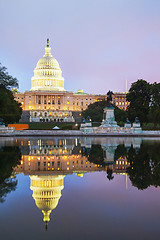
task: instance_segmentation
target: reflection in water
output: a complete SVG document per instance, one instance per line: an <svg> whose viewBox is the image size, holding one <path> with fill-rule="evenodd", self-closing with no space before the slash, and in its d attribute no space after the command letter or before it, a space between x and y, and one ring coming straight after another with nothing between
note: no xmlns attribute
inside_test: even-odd
<svg viewBox="0 0 160 240"><path fill-rule="evenodd" d="M45 222L46 228L47 230L48 223L50 220L50 214L53 209L55 209L61 196L61 192L64 187L63 182L64 175L52 176L44 176L32 175L30 176L31 184L30 188L33 192L33 195L32 195L38 208L41 210L44 216L43 221Z"/></svg>
<svg viewBox="0 0 160 240"><path fill-rule="evenodd" d="M17 184L17 182L12 174L14 167L18 164L21 157L21 155L19 147L18 147L5 146L0 148L0 202L2 203L4 202L7 195L9 193L12 191L15 191ZM12 175L12 179L11 177Z"/></svg>
<svg viewBox="0 0 160 240"><path fill-rule="evenodd" d="M46 228L50 219L51 211L57 207L64 186L63 182L64 178L67 174L76 174L83 178L83 174L89 172L102 171L106 171L108 180L114 180L114 174L119 174L128 175L133 185L139 189L144 189L151 185L160 186L160 144L157 142L143 141L139 138L127 138L129 139L121 138L120 139L114 138L83 138L79 139L75 138L58 139L60 138L46 139L37 139L16 139L13 145L17 145L21 150L22 155L20 164L15 167L14 174L23 173L30 176L30 188L33 192L33 197L37 206L42 212L44 216L43 221L45 222ZM7 173L2 182L5 183L5 179L11 175L13 167L17 162L20 157L18 150L14 155L12 150L6 150L4 146L1 150L0 154L4 153L7 159L11 159L14 161L6 160L8 165L8 171L4 171L4 167L1 172L1 177L3 177L3 173L8 172ZM1 189L1 195L6 196ZM12 190L16 189L13 186Z"/></svg>

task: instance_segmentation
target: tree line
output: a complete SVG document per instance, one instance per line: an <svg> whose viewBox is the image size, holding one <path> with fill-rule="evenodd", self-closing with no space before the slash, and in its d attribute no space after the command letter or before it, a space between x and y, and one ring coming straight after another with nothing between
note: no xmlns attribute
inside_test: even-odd
<svg viewBox="0 0 160 240"><path fill-rule="evenodd" d="M155 126L160 123L160 83L156 83L151 84L146 81L142 79L140 79L133 83L132 83L131 87L128 92L126 96L126 100L130 102L130 104L127 109L127 111L120 109L117 107L113 105L115 109L115 118L118 123L125 122L127 117L131 122L134 122L135 118L138 117L141 123L154 123L154 127ZM89 105L87 109L82 112L82 116L86 118L90 116L93 122L101 122L103 118L103 109L107 106L108 102L106 101L100 101Z"/></svg>
<svg viewBox="0 0 160 240"><path fill-rule="evenodd" d="M156 125L160 123L160 83L156 83L151 84L146 81L142 79L141 79L136 82L132 84L126 97L130 104L127 110L128 114L128 117L131 122L133 122L136 116L138 117L141 123L146 123L151 122L155 124L153 125Z"/></svg>
<svg viewBox="0 0 160 240"><path fill-rule="evenodd" d="M13 93L11 89L13 88L17 88L18 86L18 80L15 78L8 74L6 67L5 67L0 64L0 114L1 122L3 118L3 120L6 124L11 123L18 122L21 116L22 112L21 104L14 100L14 98Z"/></svg>

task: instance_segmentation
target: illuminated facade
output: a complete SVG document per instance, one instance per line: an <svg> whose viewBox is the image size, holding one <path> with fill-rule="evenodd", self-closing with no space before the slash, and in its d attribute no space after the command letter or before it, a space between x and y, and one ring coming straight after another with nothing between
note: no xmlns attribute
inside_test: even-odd
<svg viewBox="0 0 160 240"><path fill-rule="evenodd" d="M107 95L102 95L88 94L83 92L83 90L79 90L75 93L64 90L64 79L62 76L62 72L60 68L59 64L55 58L51 54L51 49L49 45L49 41L47 38L47 45L45 49L45 53L43 57L39 60L34 71L34 75L31 80L32 84L31 90L23 93L15 93L15 100L21 103L23 111L28 111L30 115L29 121L37 122L40 121L57 121L74 122L73 112L80 112L87 109L88 105L98 101L102 101L107 99ZM116 93L113 96L113 100L114 104L125 111L129 103L126 100L126 93Z"/></svg>
<svg viewBox="0 0 160 240"><path fill-rule="evenodd" d="M115 150L117 149L118 143L113 139L111 144L109 140L105 138L103 139L94 139L94 142L88 139L72 138L66 138L34 139L17 139L16 142L17 146L20 146L22 155L20 163L14 170L16 174L23 173L30 176L30 188L33 192L32 196L35 201L36 206L42 211L43 215L43 221L45 222L46 228L50 219L50 215L52 211L56 208L59 202L62 195L62 191L64 188L64 179L66 175L71 174L75 174L79 177L83 177L83 174L91 172L102 171L106 171L108 175L110 171L114 174L118 174L127 175L126 171L130 164L125 156L121 156L116 160L114 160L115 154ZM88 160L91 153L90 150L92 149L93 145L97 146L101 146L101 150L103 150L103 162L97 164ZM131 138L126 146L131 146L132 142L134 147L139 148L139 142L134 143ZM123 139L119 140L119 144L123 144ZM94 155L91 157L91 161L93 161Z"/></svg>
<svg viewBox="0 0 160 240"><path fill-rule="evenodd" d="M113 102L115 105L116 106L121 109L123 110L127 110L127 108L129 105L131 103L126 100L126 92L122 92L122 93L115 92L113 96Z"/></svg>
<svg viewBox="0 0 160 240"><path fill-rule="evenodd" d="M45 49L45 54L38 62L36 67L34 71L34 75L31 80L32 82L32 86L31 91L64 91L64 79L62 76L62 72L57 61L51 54L51 49L49 45L49 39L47 39L47 45Z"/></svg>
<svg viewBox="0 0 160 240"><path fill-rule="evenodd" d="M59 200L61 196L61 191L62 191L64 187L63 182L64 177L63 175L53 176L46 176L30 175L30 188L33 192L32 197L34 198L36 205L42 212L44 216L43 221L45 222L46 228L47 229L48 222L50 221L50 214L54 208L55 209L57 207Z"/></svg>

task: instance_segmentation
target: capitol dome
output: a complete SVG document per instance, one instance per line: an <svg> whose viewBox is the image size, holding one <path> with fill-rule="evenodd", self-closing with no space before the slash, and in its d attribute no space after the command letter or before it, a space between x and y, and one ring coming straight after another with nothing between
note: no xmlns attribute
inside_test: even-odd
<svg viewBox="0 0 160 240"><path fill-rule="evenodd" d="M59 64L55 58L51 55L51 49L49 45L49 39L47 39L47 45L45 49L45 54L38 62L36 67L34 71L34 75L31 80L32 82L32 86L31 91L37 91L41 90L45 91L65 91L64 88L64 79L62 76L62 72L60 68Z"/></svg>
<svg viewBox="0 0 160 240"><path fill-rule="evenodd" d="M42 212L44 216L43 220L47 227L49 220L50 222L50 214L54 208L55 209L57 207L59 200L61 196L61 191L62 191L64 187L63 182L64 176L62 175L55 176L51 175L45 176L32 175L30 176L31 182L30 188L33 192L32 198L33 197L34 198L36 205Z"/></svg>

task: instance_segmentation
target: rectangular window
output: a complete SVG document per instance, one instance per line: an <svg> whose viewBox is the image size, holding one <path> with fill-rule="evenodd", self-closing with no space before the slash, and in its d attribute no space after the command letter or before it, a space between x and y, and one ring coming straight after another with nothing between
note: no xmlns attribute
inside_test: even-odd
<svg viewBox="0 0 160 240"><path fill-rule="evenodd" d="M38 104L41 104L41 100L40 101L39 99Z"/></svg>
<svg viewBox="0 0 160 240"><path fill-rule="evenodd" d="M44 100L44 104L46 104L46 100Z"/></svg>

